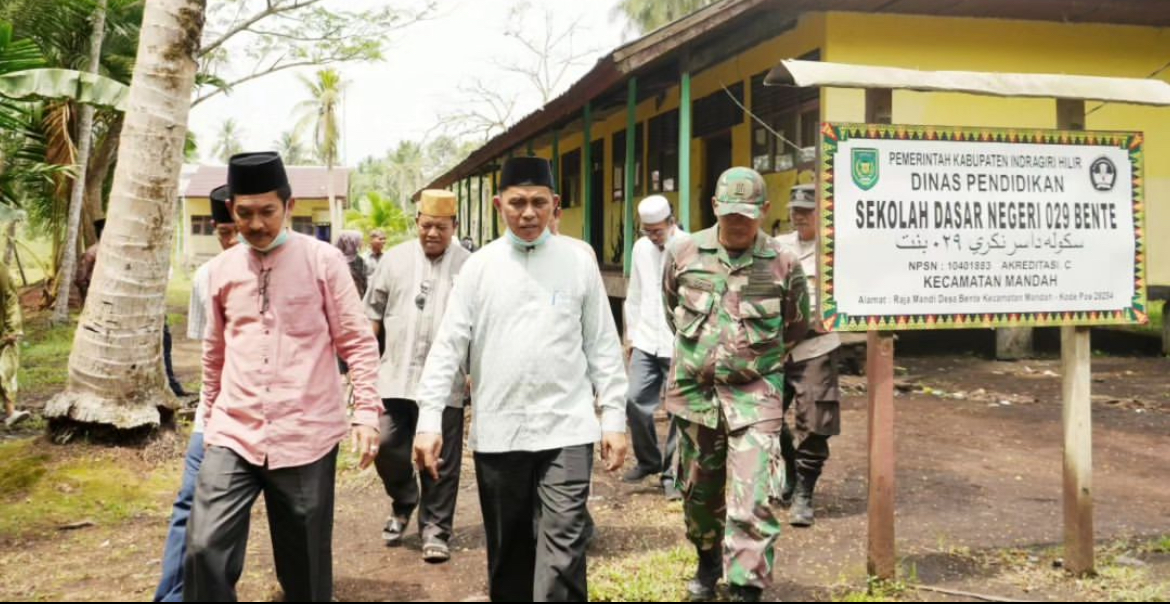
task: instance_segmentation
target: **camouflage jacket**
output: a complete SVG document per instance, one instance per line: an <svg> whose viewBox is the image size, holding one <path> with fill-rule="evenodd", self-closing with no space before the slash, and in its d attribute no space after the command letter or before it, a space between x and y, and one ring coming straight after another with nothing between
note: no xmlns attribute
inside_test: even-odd
<svg viewBox="0 0 1170 604"><path fill-rule="evenodd" d="M666 410L688 421L717 429L722 412L731 431L782 417L783 367L787 351L808 331L809 304L806 279L798 259L761 231L752 251L733 259L718 241L718 226L672 242L665 259L664 292L667 320L676 335L674 359L667 386Z"/></svg>

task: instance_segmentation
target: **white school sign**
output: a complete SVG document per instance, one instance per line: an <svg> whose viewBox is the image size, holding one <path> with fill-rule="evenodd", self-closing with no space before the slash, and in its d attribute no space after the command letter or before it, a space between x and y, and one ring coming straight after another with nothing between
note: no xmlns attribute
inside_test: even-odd
<svg viewBox="0 0 1170 604"><path fill-rule="evenodd" d="M821 316L827 328L845 331L1144 323L1148 320L1145 277L1141 134L1044 130L1000 130L827 123L822 128L821 187L823 196L820 283Z"/></svg>

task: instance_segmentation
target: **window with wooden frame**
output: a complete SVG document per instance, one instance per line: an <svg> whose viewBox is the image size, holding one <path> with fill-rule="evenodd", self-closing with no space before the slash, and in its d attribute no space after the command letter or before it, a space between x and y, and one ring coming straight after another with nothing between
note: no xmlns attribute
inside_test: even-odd
<svg viewBox="0 0 1170 604"><path fill-rule="evenodd" d="M579 204L582 197L581 162L582 164L581 150L577 149L572 151L562 154L560 165L560 192L562 208L570 208Z"/></svg>
<svg viewBox="0 0 1170 604"><path fill-rule="evenodd" d="M191 216L191 235L196 236L209 236L215 234L215 230L212 216L199 215Z"/></svg>
<svg viewBox="0 0 1170 604"><path fill-rule="evenodd" d="M719 134L741 124L744 118L744 112L742 107L746 105L744 97L744 87L743 82L735 82L693 102L692 123L692 137L701 138Z"/></svg>
<svg viewBox="0 0 1170 604"><path fill-rule="evenodd" d="M614 202L623 201L626 183L625 179L626 157L626 129L613 134L612 140L613 172L613 193L612 198ZM644 194L643 179L644 126L640 122L635 128L634 153L634 196L640 196Z"/></svg>
<svg viewBox="0 0 1170 604"><path fill-rule="evenodd" d="M294 216L292 219L292 230L295 232L311 236L315 235L315 226L312 217L304 216Z"/></svg>
<svg viewBox="0 0 1170 604"><path fill-rule="evenodd" d="M751 77L752 102L751 107L754 118L752 122L752 168L761 173L781 172L809 166L815 161L820 119L819 90L815 88L776 86L763 86L767 71ZM801 60L820 60L820 51L815 51L801 57Z"/></svg>
<svg viewBox="0 0 1170 604"><path fill-rule="evenodd" d="M649 192L657 193L677 191L679 163L679 111L676 109L650 119L648 129L648 176Z"/></svg>

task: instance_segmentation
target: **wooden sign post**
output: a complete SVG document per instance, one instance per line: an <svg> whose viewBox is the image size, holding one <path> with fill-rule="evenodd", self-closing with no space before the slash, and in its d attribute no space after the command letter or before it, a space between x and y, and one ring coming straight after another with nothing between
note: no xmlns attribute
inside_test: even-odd
<svg viewBox="0 0 1170 604"><path fill-rule="evenodd" d="M868 452L869 458L867 567L869 576L892 581L896 575L895 522L895 483L894 336L893 331L868 331L866 367L868 400ZM866 123L890 124L892 120L892 89L866 89Z"/></svg>
<svg viewBox="0 0 1170 604"><path fill-rule="evenodd" d="M1082 575L1094 572L1094 546L1092 479L1091 363L1091 328L1087 326L1064 326L1061 333L1064 455L1063 474L1064 495L1065 553L1065 568L1072 573ZM1064 130L1085 130L1085 104L1083 100L1058 99L1057 104L1057 128Z"/></svg>

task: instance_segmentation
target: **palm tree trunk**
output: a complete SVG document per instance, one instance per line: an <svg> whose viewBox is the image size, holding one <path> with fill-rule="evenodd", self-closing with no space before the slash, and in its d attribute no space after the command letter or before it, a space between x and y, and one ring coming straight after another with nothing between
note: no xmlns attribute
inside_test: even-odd
<svg viewBox="0 0 1170 604"><path fill-rule="evenodd" d="M168 393L162 369L162 336L175 206L198 50L204 21L205 0L147 0L111 196L109 217L101 245L89 295L76 333L70 358L67 390L47 403L44 416L130 429L160 423L159 407L174 408L177 401Z"/></svg>
<svg viewBox="0 0 1170 604"><path fill-rule="evenodd" d="M91 221L106 217L102 204L104 186L108 178L117 155L124 116L119 114L110 124L101 142L91 153L90 162L86 177L86 198L85 205L88 211L88 217L90 224L82 224L82 230L85 235L83 249L96 242L96 238Z"/></svg>
<svg viewBox="0 0 1170 604"><path fill-rule="evenodd" d="M77 174L73 181L64 249L64 256L58 281L58 290L51 322L56 325L68 322L70 294L73 283L72 276L76 269L78 235L82 207L85 200L86 176L92 142L94 107L89 103L81 105L79 116L79 146L77 162ZM100 65L102 43L104 36L107 0L99 0L93 18L93 27L91 35L88 73L97 73Z"/></svg>

